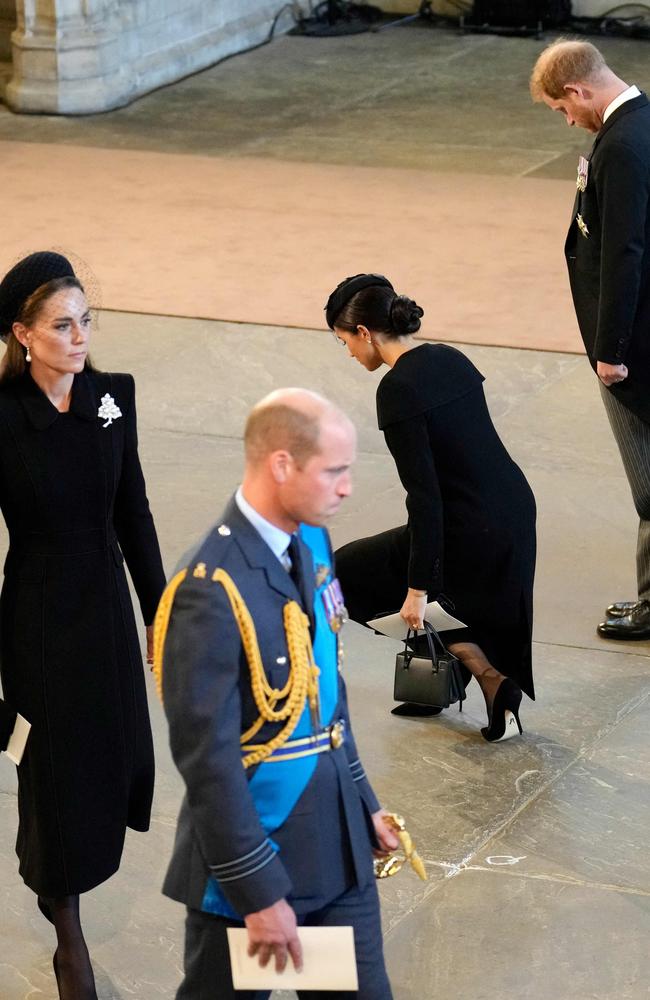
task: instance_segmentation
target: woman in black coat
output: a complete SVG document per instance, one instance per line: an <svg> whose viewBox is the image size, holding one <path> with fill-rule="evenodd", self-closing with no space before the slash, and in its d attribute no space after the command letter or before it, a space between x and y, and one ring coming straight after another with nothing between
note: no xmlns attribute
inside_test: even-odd
<svg viewBox="0 0 650 1000"><path fill-rule="evenodd" d="M443 344L419 344L413 339L424 311L411 300L396 294L390 282L381 275L357 275L339 285L326 304L327 323L352 356L371 372L386 363L390 369L377 388L377 416L407 495L408 524L346 545L336 553L337 569L351 619L361 622L401 607L401 616L412 628L421 628L427 601L447 597L467 628L444 632L446 645L478 681L486 701L488 724L481 732L487 741L503 740L522 732L518 711L523 691L534 699L531 655L533 586L536 546L534 497L520 468L511 460L491 421L482 387L483 377L463 353ZM416 706L400 706L396 714L417 714Z"/></svg>
<svg viewBox="0 0 650 1000"><path fill-rule="evenodd" d="M147 649L151 650L151 625L165 581L159 548L138 456L133 377L94 371L87 357L91 318L84 292L67 259L56 253L36 253L17 264L0 283L0 333L8 345L0 373L0 503L10 536L1 601L1 668L4 697L10 712L18 711L32 726L18 773L19 828L16 847L23 881L38 895L39 908L54 924L58 941L53 963L61 998L96 998L92 968L79 921L79 896L109 878L119 867L126 829L148 830L153 789L154 761L141 654L123 562L126 557L147 628Z"/></svg>

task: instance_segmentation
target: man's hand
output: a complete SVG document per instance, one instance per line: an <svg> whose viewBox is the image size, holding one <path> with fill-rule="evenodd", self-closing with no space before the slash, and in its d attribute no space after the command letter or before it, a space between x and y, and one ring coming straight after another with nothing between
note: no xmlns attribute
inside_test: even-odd
<svg viewBox="0 0 650 1000"><path fill-rule="evenodd" d="M397 849L400 843L398 837L393 828L385 819L386 813L386 809L381 809L372 815L372 818L376 836L379 844L379 850L374 851L376 855L386 854Z"/></svg>
<svg viewBox="0 0 650 1000"><path fill-rule="evenodd" d="M249 938L248 955L253 956L258 954L260 966L265 967L273 956L275 956L275 968L280 974L286 967L289 954L297 971L302 970L302 948L298 937L296 916L290 905L283 899L265 909L248 915L245 920Z"/></svg>
<svg viewBox="0 0 650 1000"><path fill-rule="evenodd" d="M427 603L427 592L416 590L409 588L406 599L400 611L400 615L410 628L423 629L423 618Z"/></svg>
<svg viewBox="0 0 650 1000"><path fill-rule="evenodd" d="M628 374L628 370L625 364L614 365L599 361L597 363L597 375L604 385L609 387L614 384L621 382L627 378Z"/></svg>

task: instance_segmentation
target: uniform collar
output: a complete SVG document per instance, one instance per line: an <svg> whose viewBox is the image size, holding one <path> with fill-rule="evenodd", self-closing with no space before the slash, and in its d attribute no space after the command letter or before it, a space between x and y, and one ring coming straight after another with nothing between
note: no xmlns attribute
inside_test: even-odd
<svg viewBox="0 0 650 1000"><path fill-rule="evenodd" d="M28 418L36 430L43 430L52 425L61 414L32 378L30 373L26 372L24 376L17 382L16 389L18 396ZM94 398L92 384L90 375L86 371L74 376L71 399L70 412L84 420L93 421L97 419L97 405Z"/></svg>
<svg viewBox="0 0 650 1000"><path fill-rule="evenodd" d="M267 520L247 501L240 486L235 495L235 501L240 511L256 529L276 557L281 561L291 541L291 535Z"/></svg>
<svg viewBox="0 0 650 1000"><path fill-rule="evenodd" d="M314 586L313 565L310 550L297 534L298 553L301 561L302 576L304 583L304 594L300 595L290 575L283 567L280 559L276 557L257 529L239 508L234 495L224 511L222 527L230 528L251 567L264 570L269 584L275 589L290 599L299 600L303 597L306 603L305 610L312 624L314 620L313 604L314 600Z"/></svg>

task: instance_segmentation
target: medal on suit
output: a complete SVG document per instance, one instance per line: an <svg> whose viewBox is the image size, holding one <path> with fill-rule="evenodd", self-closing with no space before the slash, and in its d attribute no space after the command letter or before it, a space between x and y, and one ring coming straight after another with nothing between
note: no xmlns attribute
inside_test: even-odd
<svg viewBox="0 0 650 1000"><path fill-rule="evenodd" d="M583 194L586 189L588 179L589 161L584 156L580 156L579 159L576 184L578 190Z"/></svg>
<svg viewBox="0 0 650 1000"><path fill-rule="evenodd" d="M323 590L321 595L326 614L327 619L330 629L335 633L339 632L347 618L347 611L345 607L342 591L338 579L334 578L330 582Z"/></svg>
<svg viewBox="0 0 650 1000"><path fill-rule="evenodd" d="M587 226L581 214L579 212L576 217L576 221L581 233L584 238L589 238L589 231Z"/></svg>

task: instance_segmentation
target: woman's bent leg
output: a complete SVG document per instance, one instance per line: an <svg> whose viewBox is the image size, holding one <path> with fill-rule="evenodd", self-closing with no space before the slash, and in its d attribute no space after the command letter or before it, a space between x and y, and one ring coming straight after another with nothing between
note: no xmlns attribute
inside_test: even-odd
<svg viewBox="0 0 650 1000"><path fill-rule="evenodd" d="M408 585L407 579L408 567L408 530L406 525L348 543L335 552L336 572L340 582L349 616L351 620L364 624L369 620L382 614L398 611L404 600Z"/></svg>

